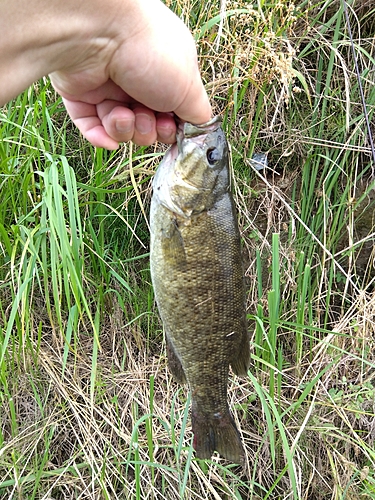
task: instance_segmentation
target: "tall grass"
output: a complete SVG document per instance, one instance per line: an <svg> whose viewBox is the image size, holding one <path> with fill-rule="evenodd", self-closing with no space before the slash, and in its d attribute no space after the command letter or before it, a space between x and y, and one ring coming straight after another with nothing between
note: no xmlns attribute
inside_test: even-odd
<svg viewBox="0 0 375 500"><path fill-rule="evenodd" d="M118 152L97 151L80 138L47 80L41 80L1 110L0 119L0 314L0 498L143 499L350 499L375 497L374 410L374 369L373 168L358 83L342 4L329 2L269 3L170 1L169 6L188 23L198 43L202 74L215 111L221 113L232 153L233 186L242 236L248 283L248 308L253 364L246 379L231 378L228 396L246 448L247 466L242 469L215 456L205 462L194 457L190 427L188 392L174 383L167 369L161 326L154 303L148 265L150 180L165 149L122 146ZM367 2L357 0L348 7L369 117L372 124L375 102L373 39L370 31L373 8ZM267 156L268 168L255 170L250 157L260 152Z"/></svg>

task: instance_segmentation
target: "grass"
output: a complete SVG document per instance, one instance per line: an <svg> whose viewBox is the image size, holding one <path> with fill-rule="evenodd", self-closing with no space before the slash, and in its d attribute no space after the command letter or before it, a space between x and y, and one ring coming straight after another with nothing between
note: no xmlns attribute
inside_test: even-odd
<svg viewBox="0 0 375 500"><path fill-rule="evenodd" d="M244 246L253 364L247 379L231 378L228 395L248 453L245 471L215 455L211 461L196 460L193 454L188 391L173 382L167 368L161 325L153 299L148 262L150 181L165 148L137 148L125 145L116 153L93 149L75 130L46 78L37 83L0 111L0 176L2 199L0 214L0 499L33 499L276 499L357 500L375 497L374 269L373 265L374 203L373 162L342 2L278 3L234 1L183 2L176 0L168 3L188 24L198 43L201 71L215 111L222 114L232 154L233 187ZM354 43L372 133L375 104L373 18L371 2L358 0L348 5ZM268 168L257 172L250 160L254 152L267 154Z"/></svg>

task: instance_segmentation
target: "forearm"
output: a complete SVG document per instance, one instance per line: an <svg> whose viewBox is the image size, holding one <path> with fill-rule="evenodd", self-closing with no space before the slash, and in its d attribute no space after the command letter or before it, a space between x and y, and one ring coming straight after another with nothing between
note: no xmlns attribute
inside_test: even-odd
<svg viewBox="0 0 375 500"><path fill-rule="evenodd" d="M32 83L41 77L58 70L68 70L70 65L76 67L102 51L116 52L116 36L111 31L111 27L117 16L121 15L124 23L130 17L137 2L124 0L0 0L0 104L3 104L20 93ZM126 10L127 16L120 12ZM129 23L129 30L133 29Z"/></svg>

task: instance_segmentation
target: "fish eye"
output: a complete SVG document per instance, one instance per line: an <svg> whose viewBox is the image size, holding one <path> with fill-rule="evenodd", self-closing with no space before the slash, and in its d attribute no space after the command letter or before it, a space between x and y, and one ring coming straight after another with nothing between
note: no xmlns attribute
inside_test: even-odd
<svg viewBox="0 0 375 500"><path fill-rule="evenodd" d="M207 151L207 159L210 165L214 165L221 159L221 155L218 149L216 148L209 148Z"/></svg>

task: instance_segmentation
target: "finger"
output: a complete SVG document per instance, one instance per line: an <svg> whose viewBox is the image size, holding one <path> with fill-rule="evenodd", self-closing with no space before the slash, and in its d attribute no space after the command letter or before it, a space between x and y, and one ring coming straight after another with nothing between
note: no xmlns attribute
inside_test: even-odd
<svg viewBox="0 0 375 500"><path fill-rule="evenodd" d="M140 146L145 146L153 144L157 139L158 135L156 129L156 120L155 113L151 110L139 104L132 109L124 106L120 103L115 103L112 101L105 101L97 106L99 118L101 119L105 130L109 136L119 142L126 142L131 140L136 144ZM168 135L168 119L167 124L163 126L166 130L165 135Z"/></svg>
<svg viewBox="0 0 375 500"><path fill-rule="evenodd" d="M156 113L156 121L157 141L167 144L173 144L176 140L176 125L175 118L173 113Z"/></svg>
<svg viewBox="0 0 375 500"><path fill-rule="evenodd" d="M112 150L117 148L119 142L126 142L132 140L136 144L142 146L153 144L156 140L168 144L175 143L176 125L172 114L160 113L155 117L154 112L145 107L139 105L132 110L118 102L109 100L103 102L97 105L63 99L66 108L72 120L85 138L89 140L94 146Z"/></svg>
<svg viewBox="0 0 375 500"><path fill-rule="evenodd" d="M156 121L155 113L149 109L142 106L133 108L133 112L135 117L133 141L136 145L144 146L153 144L157 140Z"/></svg>
<svg viewBox="0 0 375 500"><path fill-rule="evenodd" d="M97 110L99 118L102 122L104 128L108 135L118 142L126 142L133 139L135 127L135 116L133 111L119 102L106 100L97 106Z"/></svg>
<svg viewBox="0 0 375 500"><path fill-rule="evenodd" d="M97 114L97 110L95 105L77 101L72 101L62 98L67 111L72 120L84 137L88 140L95 146L113 150L118 148L118 142L107 133L100 119Z"/></svg>
<svg viewBox="0 0 375 500"><path fill-rule="evenodd" d="M112 101L105 101L97 106L98 114L108 135L119 142L126 142L131 140L138 145L151 145L157 140L166 144L173 144L176 139L176 125L173 113L155 113L147 108L139 104L134 109L130 109Z"/></svg>
<svg viewBox="0 0 375 500"><path fill-rule="evenodd" d="M157 140L166 144L173 144L176 139L176 125L173 113L155 113L140 104L133 109L126 108L118 103L110 102L103 102L98 107L98 114L108 135L119 142L126 142L131 140L138 145L151 145ZM103 117L101 113L105 113Z"/></svg>

